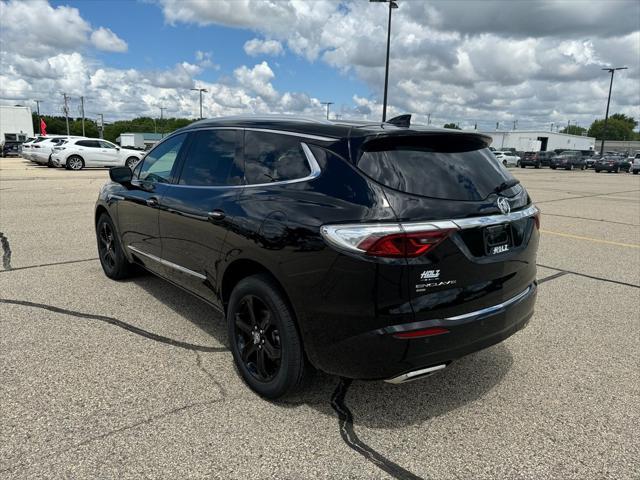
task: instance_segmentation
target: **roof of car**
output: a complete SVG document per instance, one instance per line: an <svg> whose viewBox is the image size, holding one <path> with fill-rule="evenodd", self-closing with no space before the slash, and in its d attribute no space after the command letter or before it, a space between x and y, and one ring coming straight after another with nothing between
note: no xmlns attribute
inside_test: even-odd
<svg viewBox="0 0 640 480"><path fill-rule="evenodd" d="M409 133L445 133L455 135L474 135L487 137L477 132L473 132L440 128L428 126L414 125L407 127L401 127L388 123L367 121L329 120L306 117L286 115L242 115L237 116L213 118L197 121L179 130L180 132L209 127L231 127L286 131L307 135L333 138L356 137L380 134Z"/></svg>

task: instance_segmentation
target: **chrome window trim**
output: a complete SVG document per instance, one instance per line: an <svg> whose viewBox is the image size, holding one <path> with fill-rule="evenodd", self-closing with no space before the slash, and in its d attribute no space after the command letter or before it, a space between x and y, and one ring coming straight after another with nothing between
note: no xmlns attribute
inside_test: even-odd
<svg viewBox="0 0 640 480"><path fill-rule="evenodd" d="M277 185L285 185L309 181L321 175L321 167L310 149L306 143L300 142L301 147L305 155L310 171L309 175L297 179L255 184L229 185L220 185L216 186L200 185L170 184L162 184L168 187L189 188L220 189L229 189L246 188L265 187Z"/></svg>
<svg viewBox="0 0 640 480"><path fill-rule="evenodd" d="M272 129L253 127L229 126L203 126L201 127L192 128L179 133L187 133L206 130L238 130L262 132L291 136L326 142L335 142L340 138L334 137L328 137L285 130Z"/></svg>
<svg viewBox="0 0 640 480"><path fill-rule="evenodd" d="M446 368L448 364L442 364L434 366L425 368L409 372L383 381L393 384L399 384L425 377L425 376L429 375Z"/></svg>
<svg viewBox="0 0 640 480"><path fill-rule="evenodd" d="M168 261L156 256L142 251L137 248L130 245L126 245L128 249L138 254L142 255L151 259L161 264L174 269L203 280L207 280L206 276L169 261Z"/></svg>

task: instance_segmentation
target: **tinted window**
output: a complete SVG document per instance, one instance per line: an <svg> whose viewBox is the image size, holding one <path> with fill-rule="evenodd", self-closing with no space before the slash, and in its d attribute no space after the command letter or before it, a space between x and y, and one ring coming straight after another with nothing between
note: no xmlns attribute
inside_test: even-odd
<svg viewBox="0 0 640 480"><path fill-rule="evenodd" d="M82 141L77 141L76 144L78 146L94 148L100 148L98 141L92 140L80 140Z"/></svg>
<svg viewBox="0 0 640 480"><path fill-rule="evenodd" d="M180 134L172 137L161 143L148 154L144 159L138 178L141 180L162 183L169 183L171 180L171 173L181 147L186 137L186 134Z"/></svg>
<svg viewBox="0 0 640 480"><path fill-rule="evenodd" d="M206 130L192 133L191 142L188 153L185 157L184 166L179 183L188 185L207 186L238 185L242 183L243 174L236 161L237 137L238 133L234 130Z"/></svg>
<svg viewBox="0 0 640 480"><path fill-rule="evenodd" d="M502 183L514 178L493 155L480 139L443 136L439 138L432 137L374 140L365 144L357 165L363 171L373 179L387 186L405 192L435 198L458 200L483 200Z"/></svg>
<svg viewBox="0 0 640 480"><path fill-rule="evenodd" d="M298 138L285 135L250 131L246 131L244 144L245 174L248 184L255 184L266 183L304 178L311 173L310 167Z"/></svg>
<svg viewBox="0 0 640 480"><path fill-rule="evenodd" d="M101 148L107 148L112 149L116 148L115 145L105 141L98 141L99 144Z"/></svg>

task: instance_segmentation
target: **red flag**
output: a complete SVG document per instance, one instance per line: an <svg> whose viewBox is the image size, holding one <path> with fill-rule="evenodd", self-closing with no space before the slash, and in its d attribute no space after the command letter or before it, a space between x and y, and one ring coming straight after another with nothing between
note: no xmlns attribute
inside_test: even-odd
<svg viewBox="0 0 640 480"><path fill-rule="evenodd" d="M43 118L41 118L40 125L41 135L46 136L46 130L47 126Z"/></svg>

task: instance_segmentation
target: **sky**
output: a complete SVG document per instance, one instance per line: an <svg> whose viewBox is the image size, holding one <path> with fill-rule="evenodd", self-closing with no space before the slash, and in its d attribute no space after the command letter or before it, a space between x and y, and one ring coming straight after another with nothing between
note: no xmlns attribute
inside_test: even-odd
<svg viewBox="0 0 640 480"><path fill-rule="evenodd" d="M207 88L203 101L204 117L256 113L285 113L318 117L326 115L323 102L332 101L331 117L380 120L382 110L388 6L363 0L61 0L0 0L0 104L35 106L38 98L42 114L62 114L63 92L70 96L70 115L78 115L80 96L84 97L87 116L94 119L101 112L107 122L144 115L158 117L162 106L165 117L198 117L200 97L190 88ZM595 118L604 118L610 75L601 68L625 66L629 69L616 73L610 110L640 119L640 2L636 0L583 1L579 0L397 0L399 7L392 15L388 116L411 112L416 122L438 125L453 122L463 128L508 129L517 121L517 129L563 127L569 122L588 127Z"/></svg>

